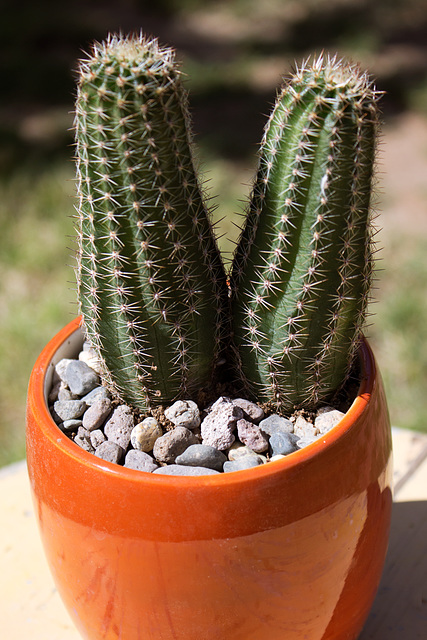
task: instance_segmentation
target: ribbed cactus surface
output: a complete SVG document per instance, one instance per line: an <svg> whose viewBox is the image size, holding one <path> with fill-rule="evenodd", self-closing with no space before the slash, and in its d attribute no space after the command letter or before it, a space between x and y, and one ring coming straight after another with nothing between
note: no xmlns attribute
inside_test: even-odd
<svg viewBox="0 0 427 640"><path fill-rule="evenodd" d="M188 130L187 99L172 50L160 48L155 40L111 37L104 43L94 46L92 55L81 63L75 123L76 130L79 204L77 220L79 245L77 275L80 305L87 334L103 366L105 380L119 398L142 409L182 396L191 397L196 390L210 384L227 332L227 288L225 274L195 172Z"/></svg>
<svg viewBox="0 0 427 640"><path fill-rule="evenodd" d="M241 373L257 398L274 403L283 412L301 406L309 408L330 397L345 381L351 368L365 316L372 276L372 233L370 223L370 200L377 120L377 94L366 75L338 60L319 57L311 63L304 64L283 88L267 125L261 145L259 167L245 224L234 259L231 280L234 335L240 358Z"/></svg>

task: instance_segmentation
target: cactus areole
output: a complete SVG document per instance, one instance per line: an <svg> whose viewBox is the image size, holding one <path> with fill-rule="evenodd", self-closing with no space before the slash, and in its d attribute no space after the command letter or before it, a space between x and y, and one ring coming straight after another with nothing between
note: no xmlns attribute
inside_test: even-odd
<svg viewBox="0 0 427 640"><path fill-rule="evenodd" d="M351 371L366 313L373 270L370 201L377 122L377 93L367 77L355 67L323 56L303 65L284 86L269 119L261 145L259 167L240 240L235 252L229 286L193 161L186 95L173 51L141 36L133 38L110 37L105 43L94 46L92 54L81 63L76 114L77 165L79 198L77 275L80 305L87 336L102 364L105 383L118 398L143 410L182 397L192 397L218 380L218 362L227 355L236 387L245 388L251 395L285 413L296 407L314 408L319 402L328 400L343 384Z"/></svg>

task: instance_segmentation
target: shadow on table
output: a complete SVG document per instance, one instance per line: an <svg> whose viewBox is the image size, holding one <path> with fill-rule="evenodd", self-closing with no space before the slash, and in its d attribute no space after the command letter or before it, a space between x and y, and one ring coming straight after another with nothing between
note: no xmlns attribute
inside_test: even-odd
<svg viewBox="0 0 427 640"><path fill-rule="evenodd" d="M417 501L415 502L398 502L393 505L393 511L389 547L383 575L373 607L359 640L424 640L427 636L427 501Z"/></svg>

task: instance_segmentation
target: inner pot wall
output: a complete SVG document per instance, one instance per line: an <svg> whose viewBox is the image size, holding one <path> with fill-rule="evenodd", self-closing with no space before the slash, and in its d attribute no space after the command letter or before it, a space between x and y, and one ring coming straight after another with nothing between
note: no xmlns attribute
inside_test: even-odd
<svg viewBox="0 0 427 640"><path fill-rule="evenodd" d="M45 348L32 371L28 397L27 452L29 473L42 539L57 587L81 634L90 640L218 640L333 640L352 640L358 635L371 606L378 585L386 551L391 507L391 433L383 387L367 342L361 348L363 379L358 397L337 427L313 444L277 462L235 473L196 477L171 477L138 472L105 462L79 448L60 431L51 418L45 399L53 365L59 358L76 356L82 341L78 318L62 330Z"/></svg>

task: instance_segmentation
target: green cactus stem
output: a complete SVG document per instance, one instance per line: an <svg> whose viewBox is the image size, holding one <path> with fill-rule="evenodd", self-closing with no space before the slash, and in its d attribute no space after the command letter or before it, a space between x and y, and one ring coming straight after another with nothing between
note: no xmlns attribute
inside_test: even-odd
<svg viewBox="0 0 427 640"><path fill-rule="evenodd" d="M115 36L95 46L91 55L81 62L75 122L79 203L77 221L79 247L77 273L79 301L87 335L102 364L105 382L117 397L143 410L182 396L191 397L200 389L210 384L227 335L227 288L225 274L193 164L187 109L187 98L173 51L141 36L123 39Z"/></svg>
<svg viewBox="0 0 427 640"><path fill-rule="evenodd" d="M370 199L376 136L378 95L367 76L354 67L343 62L321 56L311 63L304 64L284 87L267 124L260 151L260 161L245 225L234 258L231 281L234 336L240 359L241 373L255 396L271 403L284 412L303 406L309 409L331 397L348 377L360 339L372 280L373 256Z"/></svg>

